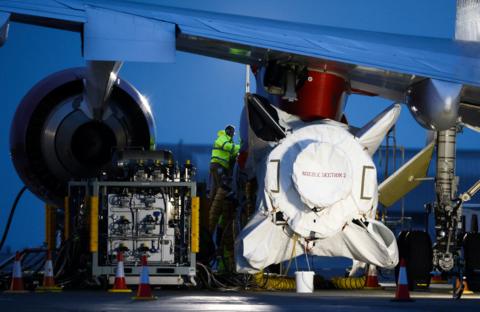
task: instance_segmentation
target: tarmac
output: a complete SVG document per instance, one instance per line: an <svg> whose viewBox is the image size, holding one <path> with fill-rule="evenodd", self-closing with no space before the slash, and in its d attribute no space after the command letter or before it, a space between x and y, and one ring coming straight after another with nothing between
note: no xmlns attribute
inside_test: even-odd
<svg viewBox="0 0 480 312"><path fill-rule="evenodd" d="M388 287L384 290L318 290L311 294L298 294L294 292L225 291L190 290L186 289L170 290L155 290L155 294L159 299L151 301L135 301L130 298L135 294L113 294L102 291L66 291L59 293L38 293L32 292L25 294L0 294L0 311L96 311L244 311L394 311L463 311L480 311L480 294L465 295L459 300L453 300L448 284L442 287L434 286L430 290L410 292L411 297L416 300L412 302L392 302L394 295L394 288Z"/></svg>

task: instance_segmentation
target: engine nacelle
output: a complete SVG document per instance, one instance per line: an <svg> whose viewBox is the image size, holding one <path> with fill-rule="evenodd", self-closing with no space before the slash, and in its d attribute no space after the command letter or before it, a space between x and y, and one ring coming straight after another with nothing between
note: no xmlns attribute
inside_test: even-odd
<svg viewBox="0 0 480 312"><path fill-rule="evenodd" d="M458 117L462 89L462 85L460 84L432 79L425 79L412 86L408 91L407 102L412 115L418 123L427 129L437 131L446 130L456 125Z"/></svg>
<svg viewBox="0 0 480 312"><path fill-rule="evenodd" d="M152 113L148 102L135 88L126 81L118 79L113 88L108 101L109 112L103 121L95 121L89 117L82 108L85 72L85 68L74 68L52 74L35 85L22 100L16 111L11 128L10 143L12 161L19 175L30 191L46 202L62 207L64 198L67 193L67 184L69 180L96 177L101 170L107 169L111 165L113 150L131 147L149 149L155 146L155 127Z"/></svg>

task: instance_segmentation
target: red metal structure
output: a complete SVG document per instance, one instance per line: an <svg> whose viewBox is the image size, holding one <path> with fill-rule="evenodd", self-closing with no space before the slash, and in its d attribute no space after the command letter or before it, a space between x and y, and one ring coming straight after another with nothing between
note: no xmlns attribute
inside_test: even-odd
<svg viewBox="0 0 480 312"><path fill-rule="evenodd" d="M281 108L289 113L299 116L302 120L306 121L327 118L340 121L342 117L348 85L346 79L336 73L312 70L309 70L307 79L303 85L297 92L297 101L291 102L284 101Z"/></svg>

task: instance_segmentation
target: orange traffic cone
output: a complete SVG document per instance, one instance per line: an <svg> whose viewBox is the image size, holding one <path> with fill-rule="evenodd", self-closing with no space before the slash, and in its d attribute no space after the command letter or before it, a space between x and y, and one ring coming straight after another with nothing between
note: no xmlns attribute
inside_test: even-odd
<svg viewBox="0 0 480 312"><path fill-rule="evenodd" d="M123 252L118 250L117 255L117 263L116 274L114 283L113 288L109 290L109 292L116 293L128 293L133 291L127 287L125 279L124 268L124 259Z"/></svg>
<svg viewBox="0 0 480 312"><path fill-rule="evenodd" d="M406 265L405 260L402 258L400 262L400 268L395 297L392 301L401 301L408 302L413 301L410 297L409 293L407 276Z"/></svg>
<svg viewBox="0 0 480 312"><path fill-rule="evenodd" d="M368 268L367 277L364 289L369 290L382 289L378 281L377 270L375 265L369 265Z"/></svg>
<svg viewBox="0 0 480 312"><path fill-rule="evenodd" d="M29 292L24 289L24 284L22 274L21 260L21 256L19 252L17 252L15 258L14 264L13 265L12 276L11 285L9 290L5 291L7 293L24 293Z"/></svg>
<svg viewBox="0 0 480 312"><path fill-rule="evenodd" d="M54 279L53 272L53 268L51 251L47 251L47 259L45 263L44 272L43 285L36 288L37 293L38 292L58 292L62 291L62 288L56 285Z"/></svg>
<svg viewBox="0 0 480 312"><path fill-rule="evenodd" d="M147 256L143 255L141 259L142 265L139 284L136 296L131 299L138 300L154 300L158 298L154 296L153 296L149 281L149 273L147 263Z"/></svg>
<svg viewBox="0 0 480 312"><path fill-rule="evenodd" d="M464 276L463 279L463 290L462 294L470 295L475 293L469 289L466 276ZM458 276L456 279L456 285L455 289L459 289L460 287L460 282Z"/></svg>

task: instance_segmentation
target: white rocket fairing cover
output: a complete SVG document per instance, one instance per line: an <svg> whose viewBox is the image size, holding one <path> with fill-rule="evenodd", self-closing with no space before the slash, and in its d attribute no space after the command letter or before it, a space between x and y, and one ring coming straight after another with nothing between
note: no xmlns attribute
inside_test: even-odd
<svg viewBox="0 0 480 312"><path fill-rule="evenodd" d="M373 220L376 212L378 196L376 170L371 157L387 132L396 121L400 112L400 105L395 105L386 110L354 136L344 124L329 120L304 123L293 120L287 131L288 135L270 151L266 160L266 172L264 178L264 189L257 214L239 235L236 246L237 270L243 272L256 272L271 264L289 259L292 253L293 237L301 237L295 251L296 255L302 253L304 249L315 255L332 256L343 256L382 267L394 267L398 261L398 250L393 233L381 223ZM275 225L273 216L278 212L282 213L287 225ZM288 121L281 120L288 127Z"/></svg>
<svg viewBox="0 0 480 312"><path fill-rule="evenodd" d="M329 143L306 143L307 147L301 149L296 158L293 164L293 172L292 177L294 185L302 200L308 207L313 208L317 207L321 208L328 207L345 198L350 194L352 187L352 171L351 164L347 156L343 150Z"/></svg>
<svg viewBox="0 0 480 312"><path fill-rule="evenodd" d="M267 171L265 179L265 190L270 201L269 210L281 211L293 231L304 237L321 238L330 237L342 229L346 222L354 218L369 217L373 216L372 212L377 202L377 185L376 170L371 158L353 135L348 132L348 128L336 122L329 121L312 124L295 130L270 152L267 162Z"/></svg>
<svg viewBox="0 0 480 312"><path fill-rule="evenodd" d="M301 238L297 238L284 226L275 225L268 214L258 212L237 239L235 252L237 271L244 273L254 273L262 270L267 266L287 260L292 256L302 255L306 248L310 254L321 256L341 256L382 267L393 268L398 262L398 250L394 234L381 222L374 220L368 220L367 225L362 225L348 221L343 230L332 236L319 240L311 240L307 242Z"/></svg>

